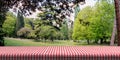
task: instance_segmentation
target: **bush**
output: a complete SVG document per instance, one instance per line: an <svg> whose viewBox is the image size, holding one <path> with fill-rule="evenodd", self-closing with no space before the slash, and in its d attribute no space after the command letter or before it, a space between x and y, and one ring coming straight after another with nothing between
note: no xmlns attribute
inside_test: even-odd
<svg viewBox="0 0 120 60"><path fill-rule="evenodd" d="M63 34L59 31L53 27L51 26L46 26L48 25L44 26L40 26L39 28L35 29L35 40L43 39L47 40L51 40L52 41L58 39L63 39Z"/></svg>
<svg viewBox="0 0 120 60"><path fill-rule="evenodd" d="M22 28L17 32L17 36L21 38L27 38L31 31L29 28Z"/></svg>
<svg viewBox="0 0 120 60"><path fill-rule="evenodd" d="M27 36L28 39L35 39L36 36L34 30L30 32Z"/></svg>

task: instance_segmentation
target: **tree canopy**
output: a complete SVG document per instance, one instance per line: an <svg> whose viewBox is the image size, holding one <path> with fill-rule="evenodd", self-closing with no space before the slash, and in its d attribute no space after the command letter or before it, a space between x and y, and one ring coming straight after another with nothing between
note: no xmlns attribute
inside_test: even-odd
<svg viewBox="0 0 120 60"><path fill-rule="evenodd" d="M25 15L25 16L28 15L33 14L30 12L34 11L35 13L36 9L43 11L54 11L57 13L53 15L52 16L53 17L58 17L56 16L60 14L62 19L63 17L64 19L65 14L62 13L65 11L71 11L71 7L73 7L68 4L69 3L73 3L71 4L75 5L81 2L81 1L85 1L83 0L0 0L0 45L4 45L3 35L4 37L3 33L4 34L2 30L2 26L5 20L6 16L6 12L11 8L13 8L15 12L16 11L18 10L16 9L21 10L19 11ZM50 14L47 14L48 17L52 17L51 16ZM59 7L57 9L54 7Z"/></svg>
<svg viewBox="0 0 120 60"><path fill-rule="evenodd" d="M102 40L107 41L105 40L110 39L112 31L114 18L115 18L115 14L113 1L103 0L99 1L98 1L94 7L92 7L88 6L81 10L78 15L76 19L74 24L73 35L73 39L78 40L94 40L96 41L101 40L101 43L104 41ZM89 41L88 42L89 44Z"/></svg>

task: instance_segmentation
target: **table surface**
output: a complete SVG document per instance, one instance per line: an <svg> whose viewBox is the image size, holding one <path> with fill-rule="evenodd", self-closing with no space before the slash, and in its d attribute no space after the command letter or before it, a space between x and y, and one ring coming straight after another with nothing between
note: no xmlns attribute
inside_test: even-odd
<svg viewBox="0 0 120 60"><path fill-rule="evenodd" d="M70 56L83 55L95 55L100 56L98 55L103 56L110 55L119 56L120 54L120 47L108 46L47 46L49 47L45 46L47 47L0 47L0 55L45 55L50 56L48 55L52 56L51 55L55 56L53 55L58 56L64 56L62 55L66 56Z"/></svg>

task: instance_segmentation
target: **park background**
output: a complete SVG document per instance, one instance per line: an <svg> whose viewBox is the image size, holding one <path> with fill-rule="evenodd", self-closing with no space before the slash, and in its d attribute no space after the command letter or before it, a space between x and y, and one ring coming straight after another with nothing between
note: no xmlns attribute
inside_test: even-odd
<svg viewBox="0 0 120 60"><path fill-rule="evenodd" d="M6 19L3 25L3 30L5 38L5 46L72 46L91 45L110 45L110 43L117 43L116 32L115 13L114 1L112 0L86 0L85 3L81 4L77 4L72 7L71 11L62 10L61 8L62 13L64 16L59 15L61 14L56 14L60 12L60 11L57 6L53 8L56 9L57 12L52 11L54 10L49 10L52 7L46 7L48 10L44 10L44 7L42 12L38 10L34 12L31 12L31 15L25 15L21 13L22 12L16 9L11 9L7 12ZM71 4L70 2L69 5ZM65 16L64 14L65 12ZM55 18L54 16L55 14ZM112 41L113 40L115 41Z"/></svg>

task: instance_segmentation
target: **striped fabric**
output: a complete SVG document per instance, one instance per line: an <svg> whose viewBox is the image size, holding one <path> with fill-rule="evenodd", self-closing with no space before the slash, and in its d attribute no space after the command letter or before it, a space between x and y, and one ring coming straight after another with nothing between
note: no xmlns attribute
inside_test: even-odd
<svg viewBox="0 0 120 60"><path fill-rule="evenodd" d="M80 47L76 46L51 46L47 47L0 47L0 60L120 60L120 47L116 47L104 46L78 46Z"/></svg>

